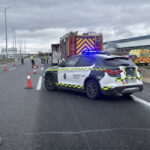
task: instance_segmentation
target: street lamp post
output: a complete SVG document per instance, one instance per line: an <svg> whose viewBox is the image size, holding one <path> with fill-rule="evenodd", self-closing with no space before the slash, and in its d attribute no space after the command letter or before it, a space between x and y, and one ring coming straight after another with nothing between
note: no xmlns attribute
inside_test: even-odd
<svg viewBox="0 0 150 150"><path fill-rule="evenodd" d="M12 49L13 47L12 51L13 49L13 57L14 59L15 48L14 50L15 40L15 32L14 28L12 28L12 32L13 40L13 44Z"/></svg>
<svg viewBox="0 0 150 150"><path fill-rule="evenodd" d="M8 45L7 32L7 13L6 15L7 11L7 9L10 7L6 7L8 8L5 8L5 29L6 41L6 56L8 59Z"/></svg>

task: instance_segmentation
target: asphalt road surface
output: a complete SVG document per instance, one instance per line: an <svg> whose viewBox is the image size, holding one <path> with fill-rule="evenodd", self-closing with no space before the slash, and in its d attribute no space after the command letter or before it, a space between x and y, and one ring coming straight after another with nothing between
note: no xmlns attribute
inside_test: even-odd
<svg viewBox="0 0 150 150"><path fill-rule="evenodd" d="M25 60L25 65L21 65L19 61L16 65L15 69L12 64L7 65L7 71L3 72L3 66L0 66L0 150L75 150L129 150L150 150L150 84L144 84L144 91L134 95L136 96L128 98L116 97L104 97L97 101L88 99L83 93L61 90L50 92L46 90L43 84L43 74L48 65L40 65L40 61L37 60L39 67L36 75L32 74L33 70L31 67L30 60ZM27 78L27 73L30 72L33 89L25 89Z"/></svg>

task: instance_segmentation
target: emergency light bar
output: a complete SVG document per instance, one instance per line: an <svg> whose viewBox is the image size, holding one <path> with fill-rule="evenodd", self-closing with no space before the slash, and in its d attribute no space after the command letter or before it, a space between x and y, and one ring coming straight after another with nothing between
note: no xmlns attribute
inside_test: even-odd
<svg viewBox="0 0 150 150"><path fill-rule="evenodd" d="M97 54L101 54L110 55L109 52L105 51L107 52L103 52L94 50L86 50L82 51L82 54L84 55Z"/></svg>

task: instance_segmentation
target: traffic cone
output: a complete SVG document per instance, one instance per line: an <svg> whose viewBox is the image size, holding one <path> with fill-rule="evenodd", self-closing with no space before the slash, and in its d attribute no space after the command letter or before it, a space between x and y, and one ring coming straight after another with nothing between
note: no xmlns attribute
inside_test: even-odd
<svg viewBox="0 0 150 150"><path fill-rule="evenodd" d="M37 74L36 67L34 67L33 74Z"/></svg>
<svg viewBox="0 0 150 150"><path fill-rule="evenodd" d="M13 63L13 67L16 67L16 63Z"/></svg>
<svg viewBox="0 0 150 150"><path fill-rule="evenodd" d="M5 64L4 67L4 71L7 71L7 68Z"/></svg>
<svg viewBox="0 0 150 150"><path fill-rule="evenodd" d="M32 87L31 78L30 77L30 73L28 73L27 76L27 83L26 87L27 89L31 89Z"/></svg>
<svg viewBox="0 0 150 150"><path fill-rule="evenodd" d="M39 64L36 64L36 68L39 68L38 65Z"/></svg>

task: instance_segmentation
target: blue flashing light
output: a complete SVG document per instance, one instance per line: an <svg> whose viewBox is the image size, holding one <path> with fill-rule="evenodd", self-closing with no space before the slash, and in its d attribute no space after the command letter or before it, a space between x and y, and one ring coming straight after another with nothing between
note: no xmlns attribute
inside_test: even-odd
<svg viewBox="0 0 150 150"><path fill-rule="evenodd" d="M82 51L82 54L90 55L91 54L100 54L100 52L95 50L86 50Z"/></svg>
<svg viewBox="0 0 150 150"><path fill-rule="evenodd" d="M110 53L106 51L105 52L101 51L91 50L85 50L81 52L83 53L81 54L85 55L98 54L110 55Z"/></svg>

